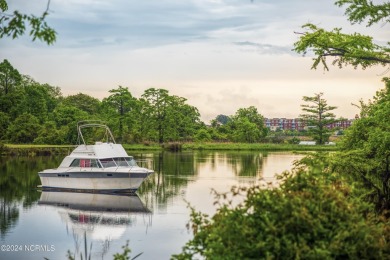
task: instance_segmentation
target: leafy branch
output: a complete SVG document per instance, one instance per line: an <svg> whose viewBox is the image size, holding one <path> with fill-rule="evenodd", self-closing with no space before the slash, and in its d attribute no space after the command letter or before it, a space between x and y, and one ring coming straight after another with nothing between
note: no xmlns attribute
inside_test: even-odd
<svg viewBox="0 0 390 260"><path fill-rule="evenodd" d="M29 34L34 42L37 38L38 39L50 45L54 43L56 39L56 33L54 29L47 25L46 19L49 14L50 0L48 0L47 4L46 9L41 16L30 15L24 14L16 10L12 14L4 13L8 10L8 6L6 0L0 0L0 38L7 37L11 37L14 39L18 38L26 32L26 23L31 27Z"/></svg>
<svg viewBox="0 0 390 260"><path fill-rule="evenodd" d="M347 5L349 6L346 9L345 14L349 17L348 20L353 24L357 23L361 23L368 18L368 22L367 26L372 26L372 25L381 21L390 22L390 3L386 3L374 5L372 1L362 0L340 0L335 3L339 7Z"/></svg>
<svg viewBox="0 0 390 260"><path fill-rule="evenodd" d="M363 69L375 65L380 65L384 66L390 64L390 48L377 45L373 43L372 37L359 34L360 33L348 34L341 33L341 28L336 28L331 31L327 31L314 25L309 23L301 27L307 30L305 33L295 33L301 35L299 40L294 45L294 51L301 54L305 55L309 52L313 52L315 56L312 69L316 69L320 63L323 65L325 70L329 70L327 63L327 57L332 57L336 58L332 61L332 65L336 65L340 68L347 65L352 65L355 69L360 65Z"/></svg>

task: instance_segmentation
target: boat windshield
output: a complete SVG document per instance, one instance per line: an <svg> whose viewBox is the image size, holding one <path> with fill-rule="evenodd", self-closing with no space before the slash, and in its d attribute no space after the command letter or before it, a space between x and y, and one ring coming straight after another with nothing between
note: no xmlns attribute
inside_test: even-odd
<svg viewBox="0 0 390 260"><path fill-rule="evenodd" d="M137 166L137 164L133 157L127 157L125 158L127 162L129 165L130 166Z"/></svg>
<svg viewBox="0 0 390 260"><path fill-rule="evenodd" d="M119 166L126 167L133 166L137 166L136 162L135 161L132 157L116 157L118 158L114 158L115 163Z"/></svg>
<svg viewBox="0 0 390 260"><path fill-rule="evenodd" d="M113 159L114 158L108 158L104 159L100 159L100 162L103 167L104 168L113 167L117 167L117 165Z"/></svg>
<svg viewBox="0 0 390 260"><path fill-rule="evenodd" d="M101 168L101 167L99 163L96 159L74 159L71 164L70 167L75 167L92 168Z"/></svg>

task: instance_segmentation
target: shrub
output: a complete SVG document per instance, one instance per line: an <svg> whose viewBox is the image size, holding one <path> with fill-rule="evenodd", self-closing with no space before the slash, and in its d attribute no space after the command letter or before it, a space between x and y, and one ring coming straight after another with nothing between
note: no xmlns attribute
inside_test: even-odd
<svg viewBox="0 0 390 260"><path fill-rule="evenodd" d="M279 189L262 189L258 186L247 189L243 188L232 188L232 196L245 192L246 198L243 203L236 207L231 207L228 203L224 203L211 218L206 215L192 209L191 218L191 224L194 236L184 247L181 254L173 256L174 259L191 259L200 255L208 259L338 259L389 259L390 255L389 233L388 226L389 222L373 215L364 215L368 205L363 203L351 196L351 188L347 186L334 174L300 168L294 173L284 173L284 182Z"/></svg>

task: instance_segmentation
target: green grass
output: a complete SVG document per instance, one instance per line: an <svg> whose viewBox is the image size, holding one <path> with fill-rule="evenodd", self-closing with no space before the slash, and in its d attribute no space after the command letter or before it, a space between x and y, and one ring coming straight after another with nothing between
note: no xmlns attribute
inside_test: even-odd
<svg viewBox="0 0 390 260"><path fill-rule="evenodd" d="M183 145L183 149L194 150L251 150L274 151L333 151L338 150L338 146L334 146L320 145L321 146L313 145L308 145L286 144L282 144L260 143L251 143L253 144L247 143L187 143Z"/></svg>
<svg viewBox="0 0 390 260"><path fill-rule="evenodd" d="M12 149L28 149L33 148L31 149L38 148L71 148L76 146L74 145L49 145L41 144L43 145L27 144L5 144L6 147Z"/></svg>
<svg viewBox="0 0 390 260"><path fill-rule="evenodd" d="M182 143L182 150L248 150L255 151L253 150L266 151L334 151L338 150L338 146L329 146L323 145L319 146L315 145L279 144L263 143L218 143L214 142L202 143ZM29 150L34 151L55 149L56 150L62 150L73 148L76 146L74 145L45 145L23 144L6 144L5 146L9 151L16 150ZM123 144L123 147L127 150L163 150L162 145L155 143L150 144ZM169 145L165 147L169 147Z"/></svg>
<svg viewBox="0 0 390 260"><path fill-rule="evenodd" d="M162 150L162 148L160 144L154 143L156 144L146 144L148 145L142 144L122 144L126 151L127 150Z"/></svg>

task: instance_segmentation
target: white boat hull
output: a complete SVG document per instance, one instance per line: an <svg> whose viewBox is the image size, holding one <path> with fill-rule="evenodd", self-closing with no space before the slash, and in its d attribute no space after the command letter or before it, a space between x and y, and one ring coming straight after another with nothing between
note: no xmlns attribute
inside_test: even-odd
<svg viewBox="0 0 390 260"><path fill-rule="evenodd" d="M77 172L68 171L64 172L58 171L51 172L45 171L39 173L43 189L48 188L77 190L106 191L127 191L134 192L139 188L142 183L153 171L145 170L136 172L122 171L111 171L95 169L96 170L82 171Z"/></svg>

